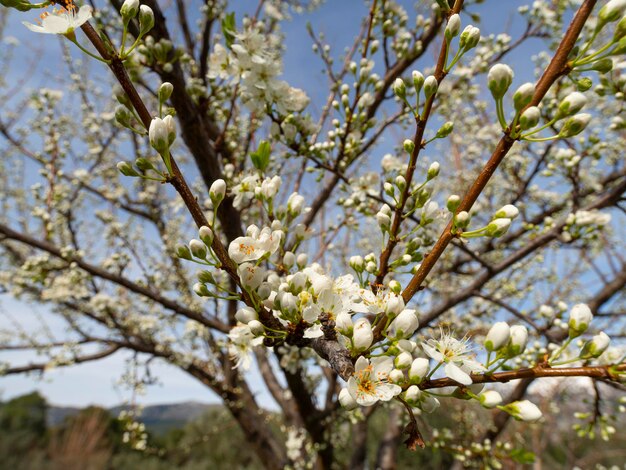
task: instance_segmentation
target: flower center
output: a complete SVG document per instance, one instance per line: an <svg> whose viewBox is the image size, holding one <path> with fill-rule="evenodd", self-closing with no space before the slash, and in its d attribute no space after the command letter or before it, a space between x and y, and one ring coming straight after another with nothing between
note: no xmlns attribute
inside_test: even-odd
<svg viewBox="0 0 626 470"><path fill-rule="evenodd" d="M252 245L248 245L244 243L240 243L239 247L240 251L246 254L246 255L250 255L254 252L254 248Z"/></svg>

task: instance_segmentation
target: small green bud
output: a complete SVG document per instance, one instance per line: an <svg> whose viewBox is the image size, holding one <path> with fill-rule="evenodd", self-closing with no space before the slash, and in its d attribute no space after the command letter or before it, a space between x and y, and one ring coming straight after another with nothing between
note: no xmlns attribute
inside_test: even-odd
<svg viewBox="0 0 626 470"><path fill-rule="evenodd" d="M452 213L455 213L459 206L460 206L461 200L460 196L456 195L450 195L448 199L446 205L447 209Z"/></svg>
<svg viewBox="0 0 626 470"><path fill-rule="evenodd" d="M520 128L523 130L527 130L535 127L538 123L541 116L539 108L535 106L533 106L526 109L521 115L519 119Z"/></svg>
<svg viewBox="0 0 626 470"><path fill-rule="evenodd" d="M124 23L127 26L130 20L136 17L139 10L139 0L125 0L120 10L121 15Z"/></svg>
<svg viewBox="0 0 626 470"><path fill-rule="evenodd" d="M454 216L453 220L454 226L460 229L464 229L468 227L470 222L471 217L467 211L460 211L459 213Z"/></svg>
<svg viewBox="0 0 626 470"><path fill-rule="evenodd" d="M424 84L424 76L418 71L413 71L412 74L413 83L415 91L419 95Z"/></svg>
<svg viewBox="0 0 626 470"><path fill-rule="evenodd" d="M507 218L499 218L490 222L487 226L487 232L486 230L488 236L496 238L501 236L507 232L511 224L511 219Z"/></svg>
<svg viewBox="0 0 626 470"><path fill-rule="evenodd" d="M202 260L206 259L208 253L206 245L201 241L196 239L192 239L189 243L189 249L193 256Z"/></svg>
<svg viewBox="0 0 626 470"><path fill-rule="evenodd" d="M444 35L447 42L449 42L452 38L456 37L459 33L461 25L461 22L459 14L453 14L448 20L445 30Z"/></svg>
<svg viewBox="0 0 626 470"><path fill-rule="evenodd" d="M192 260L192 255L190 250L188 246L184 245L179 245L176 250L176 254L179 258L188 260Z"/></svg>
<svg viewBox="0 0 626 470"><path fill-rule="evenodd" d="M598 13L598 20L596 30L601 29L605 24L616 21L623 15L626 8L626 1L622 0L611 0L601 8Z"/></svg>
<svg viewBox="0 0 626 470"><path fill-rule="evenodd" d="M480 39L480 29L472 25L468 25L461 34L459 41L459 48L467 52L473 48L477 45Z"/></svg>
<svg viewBox="0 0 626 470"><path fill-rule="evenodd" d="M430 166L427 172L427 180L431 180L439 175L440 169L440 164L437 162L433 162Z"/></svg>
<svg viewBox="0 0 626 470"><path fill-rule="evenodd" d="M125 176L134 177L136 177L141 176L135 170L129 162L119 162L116 166L119 171Z"/></svg>
<svg viewBox="0 0 626 470"><path fill-rule="evenodd" d="M593 83L591 79L587 77L579 78L576 82L577 90L581 92L587 91L588 90L592 87Z"/></svg>
<svg viewBox="0 0 626 470"><path fill-rule="evenodd" d="M490 70L488 74L488 87L496 101L502 99L512 82L514 75L512 70L508 65L502 64L495 64Z"/></svg>
<svg viewBox="0 0 626 470"><path fill-rule="evenodd" d="M402 99L406 98L406 86L404 80L401 78L396 78L392 86L392 89L395 95Z"/></svg>
<svg viewBox="0 0 626 470"><path fill-rule="evenodd" d="M605 332L601 332L597 335L596 335L590 340L585 343L581 351L580 356L581 359L587 359L596 358L600 356L608 347L610 343L610 338Z"/></svg>
<svg viewBox="0 0 626 470"><path fill-rule="evenodd" d="M165 102L169 99L172 94L173 90L173 86L172 84L168 82L164 82L159 88L158 93L158 98L160 103L164 103Z"/></svg>
<svg viewBox="0 0 626 470"><path fill-rule="evenodd" d="M123 127L129 128L131 124L131 114L127 108L122 105L116 106L115 117L116 121Z"/></svg>
<svg viewBox="0 0 626 470"><path fill-rule="evenodd" d="M204 284L216 284L216 281L212 273L208 271L204 270L198 274L198 281Z"/></svg>
<svg viewBox="0 0 626 470"><path fill-rule="evenodd" d="M596 70L600 73L606 73L610 72L613 68L613 63L612 59L608 58L606 58L597 61L593 63L592 70Z"/></svg>
<svg viewBox="0 0 626 470"><path fill-rule="evenodd" d="M209 247L211 246L213 241L214 235L212 229L207 226L202 226L199 230L199 237L206 246Z"/></svg>
<svg viewBox="0 0 626 470"><path fill-rule="evenodd" d="M613 40L615 42L617 42L626 36L626 16L624 16L619 22L616 26L614 33Z"/></svg>
<svg viewBox="0 0 626 470"><path fill-rule="evenodd" d="M567 120L559 133L559 137L566 138L575 136L581 133L587 126L591 119L591 115L587 113L580 113L582 114L577 114Z"/></svg>
<svg viewBox="0 0 626 470"><path fill-rule="evenodd" d="M154 25L155 20L154 19L154 14L151 8L146 5L141 5L139 9L140 36L144 35L150 31Z"/></svg>
<svg viewBox="0 0 626 470"><path fill-rule="evenodd" d="M414 151L415 146L414 142L410 139L406 139L403 143L403 147L406 152L410 154Z"/></svg>
<svg viewBox="0 0 626 470"><path fill-rule="evenodd" d="M136 167L143 171L155 170L155 168L151 162L148 159L141 157L137 159L136 159L135 163Z"/></svg>
<svg viewBox="0 0 626 470"><path fill-rule="evenodd" d="M429 76L425 79L423 89L424 87L424 93L425 97L427 100L436 93L436 92L438 88L438 82L437 80L433 75Z"/></svg>
<svg viewBox="0 0 626 470"><path fill-rule="evenodd" d="M535 84L528 82L520 86L516 91L513 96L514 107L517 112L521 111L525 107L530 103L534 94L535 90Z"/></svg>
<svg viewBox="0 0 626 470"><path fill-rule="evenodd" d="M444 123L439 129L436 134L436 138L444 138L448 136L453 130L455 124L451 121L447 121L449 122Z"/></svg>

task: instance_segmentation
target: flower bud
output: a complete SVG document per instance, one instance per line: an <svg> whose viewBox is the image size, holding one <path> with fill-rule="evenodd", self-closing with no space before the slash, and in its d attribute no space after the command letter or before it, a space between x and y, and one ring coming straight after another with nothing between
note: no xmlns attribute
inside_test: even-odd
<svg viewBox="0 0 626 470"><path fill-rule="evenodd" d="M208 227L206 226L202 226L199 230L199 237L207 247L212 245L214 235L212 230Z"/></svg>
<svg viewBox="0 0 626 470"><path fill-rule="evenodd" d="M131 115L128 109L124 106L118 105L115 112L115 119L121 126L126 127L130 127L131 119Z"/></svg>
<svg viewBox="0 0 626 470"><path fill-rule="evenodd" d="M405 83L402 78L396 78L396 79L392 85L392 89L395 95L402 99L406 98L406 87Z"/></svg>
<svg viewBox="0 0 626 470"><path fill-rule="evenodd" d="M158 98L160 103L163 103L169 99L173 92L173 85L169 82L165 82L159 87L158 94Z"/></svg>
<svg viewBox="0 0 626 470"><path fill-rule="evenodd" d="M411 354L407 352L401 352L394 360L394 364L397 369L405 369L410 367L412 363L413 359Z"/></svg>
<svg viewBox="0 0 626 470"><path fill-rule="evenodd" d="M389 282L389 285L390 291L397 295L401 294L402 288L400 282L397 281L397 280L393 280ZM402 300L402 308L404 308L404 301ZM399 298L402 299L401 297Z"/></svg>
<svg viewBox="0 0 626 470"><path fill-rule="evenodd" d="M568 324L569 328L569 336L572 338L576 338L586 331L593 318L593 315L590 309L586 304L581 303L573 306L570 312Z"/></svg>
<svg viewBox="0 0 626 470"><path fill-rule="evenodd" d="M408 338L413 334L419 325L419 322L415 310L410 309L406 309L401 311L395 319L391 323L388 329L388 334L391 338L396 339Z"/></svg>
<svg viewBox="0 0 626 470"><path fill-rule="evenodd" d="M487 227L487 232L486 230L488 236L496 238L501 236L507 232L511 224L511 219L507 218L499 218L490 222Z"/></svg>
<svg viewBox="0 0 626 470"><path fill-rule="evenodd" d="M411 383L419 384L426 376L429 370L429 360L425 358L415 358L412 363L408 373Z"/></svg>
<svg viewBox="0 0 626 470"><path fill-rule="evenodd" d="M495 213L494 218L507 218L512 219L516 218L519 214L519 210L513 205L511 204L507 204L501 208Z"/></svg>
<svg viewBox="0 0 626 470"><path fill-rule="evenodd" d="M577 135L585 129L591 119L591 115L587 113L580 113L582 114L577 114L567 120L559 133L559 136L565 138L572 137Z"/></svg>
<svg viewBox="0 0 626 470"><path fill-rule="evenodd" d="M194 292L197 295L201 297L207 297L211 296L211 294L206 285L202 283L199 282L194 284L192 288Z"/></svg>
<svg viewBox="0 0 626 470"><path fill-rule="evenodd" d="M355 271L359 273L363 272L364 268L364 261L362 257L357 255L356 256L352 256L349 260L349 264Z"/></svg>
<svg viewBox="0 0 626 470"><path fill-rule="evenodd" d="M497 391L493 390L488 390L483 392L479 396L479 400L481 405L486 408L492 408L498 405L502 402L502 397Z"/></svg>
<svg viewBox="0 0 626 470"><path fill-rule="evenodd" d="M415 91L416 91L417 95L420 93L424 83L424 76L418 71L413 71L412 74L413 83Z"/></svg>
<svg viewBox="0 0 626 470"><path fill-rule="evenodd" d="M194 257L201 259L205 259L207 255L207 248L205 244L201 241L196 239L192 239L189 243L189 248Z"/></svg>
<svg viewBox="0 0 626 470"><path fill-rule="evenodd" d="M391 220L390 216L381 211L379 211L376 215L376 219L378 224L381 229L382 232L388 232L391 224Z"/></svg>
<svg viewBox="0 0 626 470"><path fill-rule="evenodd" d="M403 143L404 150L408 153L412 153L415 147L415 146L414 142L410 139L406 139Z"/></svg>
<svg viewBox="0 0 626 470"><path fill-rule="evenodd" d="M592 63L591 70L594 70L602 74L604 74L610 72L613 68L613 63L612 59L608 58L603 58L605 59L598 60Z"/></svg>
<svg viewBox="0 0 626 470"><path fill-rule="evenodd" d="M182 245L177 247L176 254L179 258L187 260L192 260L192 256L188 246L184 245Z"/></svg>
<svg viewBox="0 0 626 470"><path fill-rule="evenodd" d="M528 82L520 86L516 91L513 96L514 108L518 112L530 103L534 94L535 90L535 84Z"/></svg>
<svg viewBox="0 0 626 470"><path fill-rule="evenodd" d="M242 323L247 324L253 320L258 320L258 313L252 308L247 306L237 310L235 316L236 320Z"/></svg>
<svg viewBox="0 0 626 470"><path fill-rule="evenodd" d="M480 39L480 29L472 25L468 25L461 34L459 41L459 49L467 52L473 48L477 45Z"/></svg>
<svg viewBox="0 0 626 470"><path fill-rule="evenodd" d="M365 318L360 318L354 323L353 340L354 350L358 352L364 351L368 349L371 345L373 341L373 333L370 322Z"/></svg>
<svg viewBox="0 0 626 470"><path fill-rule="evenodd" d="M510 86L514 75L512 70L508 65L502 64L496 64L489 70L488 77L488 86L495 100L498 101L503 97Z"/></svg>
<svg viewBox="0 0 626 470"><path fill-rule="evenodd" d="M151 8L146 5L141 5L139 9L140 36L144 35L151 30L154 25L154 14Z"/></svg>
<svg viewBox="0 0 626 470"><path fill-rule="evenodd" d="M340 403L343 408L349 411L356 409L358 405L355 399L349 392L347 388L342 388L339 394L338 398Z"/></svg>
<svg viewBox="0 0 626 470"><path fill-rule="evenodd" d="M137 177L140 176L129 162L119 162L116 164L117 170L125 176L133 177Z"/></svg>
<svg viewBox="0 0 626 470"><path fill-rule="evenodd" d="M508 343L510 335L510 330L509 325L505 322L496 322L491 328L486 336L484 344L487 351L496 351L500 349Z"/></svg>
<svg viewBox="0 0 626 470"><path fill-rule="evenodd" d="M352 318L350 314L346 312L342 312L337 315L335 321L335 325L337 330L343 335L348 336L352 334L353 330L353 325Z"/></svg>
<svg viewBox="0 0 626 470"><path fill-rule="evenodd" d="M264 334L265 330L265 329L263 325L260 321L256 320L252 320L248 323L248 328L249 326L250 330L254 336L260 336Z"/></svg>
<svg viewBox="0 0 626 470"><path fill-rule="evenodd" d="M527 400L522 400L505 405L505 410L511 414L515 419L530 422L540 420L542 413L536 405L531 402Z"/></svg>
<svg viewBox="0 0 626 470"><path fill-rule="evenodd" d="M430 180L438 176L440 169L440 164L437 162L433 162L429 167L427 173L427 179Z"/></svg>
<svg viewBox="0 0 626 470"><path fill-rule="evenodd" d="M538 124L541 114L539 108L535 106L531 106L524 111L521 115L519 119L519 123L522 130L526 130L530 129L534 127Z"/></svg>
<svg viewBox="0 0 626 470"><path fill-rule="evenodd" d="M558 119L568 116L574 115L584 107L587 102L585 95L579 92L572 92L563 99L560 103L555 117Z"/></svg>
<svg viewBox="0 0 626 470"><path fill-rule="evenodd" d="M404 371L397 369L393 369L389 374L389 381L393 383L400 384L404 383L405 381Z"/></svg>
<svg viewBox="0 0 626 470"><path fill-rule="evenodd" d="M598 22L596 28L600 29L607 23L616 21L623 15L626 8L626 0L611 0L601 8L598 13Z"/></svg>
<svg viewBox="0 0 626 470"><path fill-rule="evenodd" d="M287 203L287 208L290 216L295 217L301 213L304 207L305 200L304 197L296 192L294 192L289 196Z"/></svg>
<svg viewBox="0 0 626 470"><path fill-rule="evenodd" d="M404 399L408 404L412 406L416 406L419 402L421 394L421 390L415 385L411 385L404 393Z"/></svg>
<svg viewBox="0 0 626 470"><path fill-rule="evenodd" d="M455 215L453 219L455 228L464 229L468 227L470 222L470 216L468 212L466 211L461 211Z"/></svg>
<svg viewBox="0 0 626 470"><path fill-rule="evenodd" d="M436 138L444 138L448 136L453 130L455 124L451 121L447 121L449 122L444 123L439 129L436 134Z"/></svg>
<svg viewBox="0 0 626 470"><path fill-rule="evenodd" d="M459 34L460 29L461 25L461 20L459 14L454 14L450 16L450 17L446 26L444 34L445 38L448 42Z"/></svg>
<svg viewBox="0 0 626 470"><path fill-rule="evenodd" d="M585 343L581 351L580 356L581 359L587 359L596 358L600 356L608 347L610 343L610 338L605 332L601 332L596 335L590 340Z"/></svg>
<svg viewBox="0 0 626 470"><path fill-rule="evenodd" d="M137 14L139 10L139 0L125 0L120 9L120 12L123 19L125 25L127 25L130 20L134 18Z"/></svg>
<svg viewBox="0 0 626 470"><path fill-rule="evenodd" d="M176 137L176 127L174 118L170 115L166 115L163 119L163 121L166 127L168 140L168 148L171 146L174 141Z"/></svg>
<svg viewBox="0 0 626 470"><path fill-rule="evenodd" d="M436 92L438 88L438 82L437 80L433 75L429 76L425 79L423 89L424 87L424 93L425 97L427 100L436 93Z"/></svg>
<svg viewBox="0 0 626 470"><path fill-rule="evenodd" d="M206 270L203 270L199 272L197 277L198 277L199 282L200 282L204 284L210 283L208 284L216 284L216 281L212 273Z"/></svg>
<svg viewBox="0 0 626 470"><path fill-rule="evenodd" d="M306 266L308 262L308 255L305 253L301 253L297 255L296 259L296 263L298 267L302 268Z"/></svg>
<svg viewBox="0 0 626 470"><path fill-rule="evenodd" d="M149 129L149 140L152 147L160 153L165 152L169 148L169 144L168 127L164 120L160 118L156 117L152 119Z"/></svg>
<svg viewBox="0 0 626 470"><path fill-rule="evenodd" d="M402 191L403 191L406 186L406 180L404 176L400 175L398 175L395 179L395 184L401 192Z"/></svg>
<svg viewBox="0 0 626 470"><path fill-rule="evenodd" d="M461 198L457 195L450 195L448 199L446 205L447 209L452 213L455 213L458 208L459 207L461 202Z"/></svg>
<svg viewBox="0 0 626 470"><path fill-rule="evenodd" d="M613 40L615 42L617 42L624 37L626 37L626 16L624 16L619 22L616 26L614 33Z"/></svg>
<svg viewBox="0 0 626 470"><path fill-rule="evenodd" d="M226 182L222 179L216 179L211 185L209 191L209 195L214 208L218 207L222 200L224 199L226 190Z"/></svg>
<svg viewBox="0 0 626 470"><path fill-rule="evenodd" d="M507 347L507 353L508 357L514 357L522 353L526 346L528 338L528 332L526 328L522 325L515 325L510 328L510 336L509 343Z"/></svg>

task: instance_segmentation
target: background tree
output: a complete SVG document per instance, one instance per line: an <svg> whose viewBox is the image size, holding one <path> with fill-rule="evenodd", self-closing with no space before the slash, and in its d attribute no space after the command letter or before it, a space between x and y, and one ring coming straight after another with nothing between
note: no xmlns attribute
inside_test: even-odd
<svg viewBox="0 0 626 470"><path fill-rule="evenodd" d="M291 14L306 14L317 2L262 1L244 16L223 1L161 3L113 0L79 7L64 0L38 25L26 25L35 32L61 34L85 52L66 42L66 74L56 78L55 86L23 99L28 111L7 106L0 122L2 141L1 283L12 296L44 304L68 326L62 339L8 323L2 345L5 350L33 349L49 356L47 362L4 366L4 374L31 372L101 359L124 349L134 351L137 364L158 358L181 368L220 396L261 462L269 468L310 466L395 467L402 439L411 450L430 442L468 465L496 466L499 459L529 459L515 446L498 441L510 417L536 422L542 411L524 398L535 379L546 377L592 377L599 384L587 389L596 399L579 432L612 435L615 399L604 402L609 387L621 389L626 366L622 346L609 347L609 338L623 335L623 195L625 190L623 101L624 1L536 2L519 10L528 24L521 37L481 36L473 13L480 2L419 2L413 11L392 0L372 0L355 41L339 59L312 26L307 30L328 76L328 98L314 108L305 92L281 80L283 46L280 25ZM505 63L529 40L538 38L546 50L535 57L536 75L513 89L514 71ZM282 413L283 433L269 423L275 418L259 406L244 370L254 364ZM436 410L441 401L468 400L454 432L438 432ZM368 422L379 407L389 416L375 455L367 455ZM24 0L2 0L2 4L22 11L37 7ZM493 411L488 425L471 411L480 405ZM482 389L484 383L518 381L508 389ZM125 379L140 389L147 377L129 374ZM117 82L109 90L101 77L106 73ZM5 47L2 57L8 70L12 50ZM6 98L20 91L5 82ZM11 19L30 15L13 11Z"/></svg>

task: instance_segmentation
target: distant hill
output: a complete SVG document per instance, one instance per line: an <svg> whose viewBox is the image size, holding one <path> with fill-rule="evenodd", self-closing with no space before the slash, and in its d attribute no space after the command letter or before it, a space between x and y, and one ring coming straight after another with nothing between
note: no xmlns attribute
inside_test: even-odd
<svg viewBox="0 0 626 470"><path fill-rule="evenodd" d="M209 404L194 402L181 402L183 403L165 404L147 406L143 409L140 421L144 423L149 431L155 434L162 434L173 428L179 428L191 421L201 416L209 410L214 409L221 409L222 405ZM74 407L65 407L50 405L48 410L47 421L47 426L55 426L60 424L64 421L66 417L75 415L82 409ZM111 408L108 410L112 417L117 417L122 410L131 408L125 405Z"/></svg>

